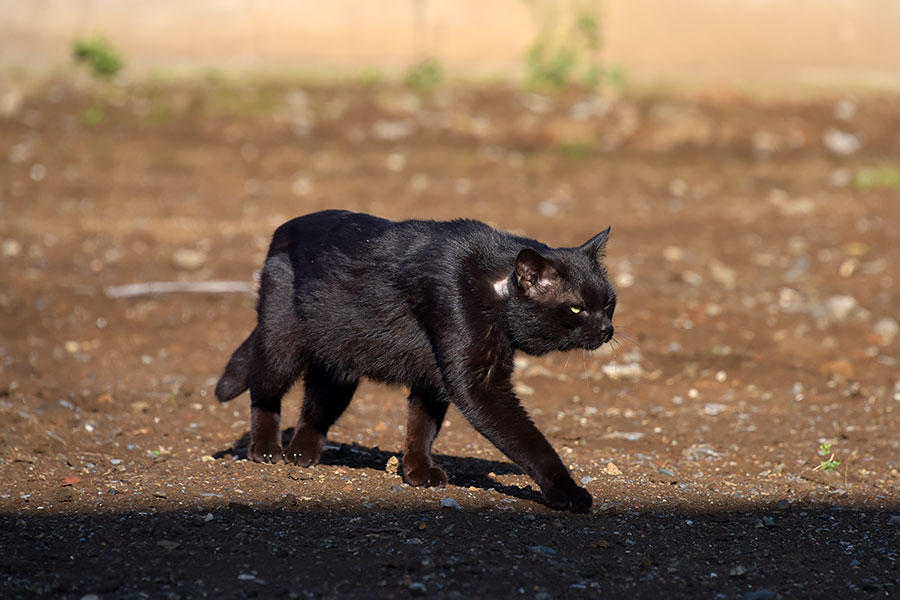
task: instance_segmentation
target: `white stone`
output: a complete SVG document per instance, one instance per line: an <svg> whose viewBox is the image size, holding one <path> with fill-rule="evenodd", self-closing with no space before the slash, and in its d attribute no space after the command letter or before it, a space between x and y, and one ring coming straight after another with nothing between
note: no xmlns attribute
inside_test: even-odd
<svg viewBox="0 0 900 600"><path fill-rule="evenodd" d="M890 317L884 317L875 322L873 329L879 345L886 346L892 343L900 334L900 326L896 320Z"/></svg>
<svg viewBox="0 0 900 600"><path fill-rule="evenodd" d="M835 129L829 129L824 132L823 139L826 146L832 153L842 156L847 156L855 153L861 149L862 145L858 138L855 135Z"/></svg>

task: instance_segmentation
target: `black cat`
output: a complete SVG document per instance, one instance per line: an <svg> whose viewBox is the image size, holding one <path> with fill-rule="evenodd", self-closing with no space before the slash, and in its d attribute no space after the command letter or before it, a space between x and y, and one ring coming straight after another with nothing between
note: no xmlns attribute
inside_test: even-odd
<svg viewBox="0 0 900 600"><path fill-rule="evenodd" d="M318 462L328 429L347 407L361 377L410 388L406 444L402 462L405 481L414 486L437 486L447 483L447 474L433 462L431 447L450 402L486 437L537 482L552 507L587 512L593 502L588 492L575 483L559 457L525 412L514 392L511 377L516 349L536 356L556 350L595 349L612 338L615 295L601 264L609 228L579 247L554 249L532 239L512 235L471 220L393 222L365 214L331 210L295 218L276 229L261 275L257 327L233 354L215 390L219 401L229 401L249 388L251 395L250 459L261 462L288 461L305 467ZM280 409L282 397L301 375L305 382L305 398L292 441L283 453L280 443Z"/></svg>

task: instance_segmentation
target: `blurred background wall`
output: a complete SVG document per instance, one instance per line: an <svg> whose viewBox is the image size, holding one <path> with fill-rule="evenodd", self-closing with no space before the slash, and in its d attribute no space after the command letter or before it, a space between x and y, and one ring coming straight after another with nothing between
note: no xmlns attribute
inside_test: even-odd
<svg viewBox="0 0 900 600"><path fill-rule="evenodd" d="M798 90L819 87L849 87L900 88L900 0L300 0L0 0L0 70L38 73L51 71L69 62L73 38L100 32L127 56L129 76L215 69L227 72L350 74L373 68L389 76L426 57L438 60L452 77L471 78L520 76L527 47L565 12L587 8L596 12L601 33L598 60L621 69L631 84L644 86L771 88Z"/></svg>

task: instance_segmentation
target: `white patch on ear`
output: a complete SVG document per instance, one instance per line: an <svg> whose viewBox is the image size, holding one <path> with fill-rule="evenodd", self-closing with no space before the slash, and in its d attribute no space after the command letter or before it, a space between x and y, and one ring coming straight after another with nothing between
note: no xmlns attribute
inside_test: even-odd
<svg viewBox="0 0 900 600"><path fill-rule="evenodd" d="M510 295L509 286L509 281L508 277L498 281L493 284L493 287L499 298L505 298Z"/></svg>

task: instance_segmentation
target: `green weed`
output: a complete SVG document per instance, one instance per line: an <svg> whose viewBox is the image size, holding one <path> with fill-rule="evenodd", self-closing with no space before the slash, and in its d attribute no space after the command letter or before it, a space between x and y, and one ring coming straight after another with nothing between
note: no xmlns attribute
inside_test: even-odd
<svg viewBox="0 0 900 600"><path fill-rule="evenodd" d="M626 83L626 74L624 68L620 65L614 65L600 71L601 77L604 84L614 88L621 89Z"/></svg>
<svg viewBox="0 0 900 600"><path fill-rule="evenodd" d="M842 461L834 460L835 454L832 450L832 443L822 443L818 450L818 455L825 460L822 460L818 466L813 470L822 470L830 472L834 472L836 467L840 466L841 462Z"/></svg>
<svg viewBox="0 0 900 600"><path fill-rule="evenodd" d="M268 117L282 108L285 100L283 92L276 87L268 86L253 87L249 85L245 86L226 84L226 85L213 85L202 98L203 109L212 115L240 115L253 118Z"/></svg>
<svg viewBox="0 0 900 600"><path fill-rule="evenodd" d="M404 78L405 84L414 89L427 92L432 90L443 80L443 69L440 63L434 59L427 59L411 67Z"/></svg>
<svg viewBox="0 0 900 600"><path fill-rule="evenodd" d="M361 82L366 85L377 85L382 83L385 78L383 72L376 67L367 67L360 72L358 76Z"/></svg>
<svg viewBox="0 0 900 600"><path fill-rule="evenodd" d="M558 149L561 155L567 159L582 159L587 158L593 155L595 151L595 143L591 140L586 139L582 140L568 140L560 142Z"/></svg>
<svg viewBox="0 0 900 600"><path fill-rule="evenodd" d="M97 125L102 122L105 116L103 108L96 104L92 104L80 113L78 117L80 122L87 125Z"/></svg>
<svg viewBox="0 0 900 600"><path fill-rule="evenodd" d="M571 80L578 58L574 49L568 46L556 46L547 39L537 39L529 48L526 54L526 81L530 87L559 89L567 85Z"/></svg>
<svg viewBox="0 0 900 600"><path fill-rule="evenodd" d="M592 2L569 2L575 15L564 24L560 16L564 12L563 5L567 3L562 0L548 0L535 3L536 18L542 25L535 40L528 48L525 55L525 81L528 86L541 89L560 89L570 84L575 83L591 88L601 84L605 77L605 72L600 66L598 57L601 45L601 31L600 16Z"/></svg>
<svg viewBox="0 0 900 600"><path fill-rule="evenodd" d="M73 44L73 55L76 61L87 64L96 76L104 78L112 78L125 66L125 62L121 54L109 44L105 38L99 35L88 38L78 38Z"/></svg>
<svg viewBox="0 0 900 600"><path fill-rule="evenodd" d="M871 189L900 189L900 168L892 166L883 166L877 168L860 170L855 173L852 180L852 186L857 190L863 191Z"/></svg>

